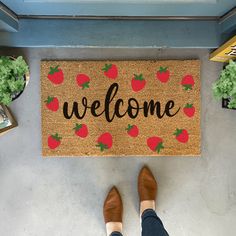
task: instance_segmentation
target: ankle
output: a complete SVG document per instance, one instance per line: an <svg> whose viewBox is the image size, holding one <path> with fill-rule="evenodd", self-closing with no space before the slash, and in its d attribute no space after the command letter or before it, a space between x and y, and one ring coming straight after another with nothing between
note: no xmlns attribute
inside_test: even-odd
<svg viewBox="0 0 236 236"><path fill-rule="evenodd" d="M155 212L155 201L153 200L144 200L146 201L141 201L140 204L140 215L142 215L145 210L150 209L154 210Z"/></svg>
<svg viewBox="0 0 236 236"><path fill-rule="evenodd" d="M110 236L112 232L118 232L122 233L122 223L120 222L110 222L106 223L106 226L107 236Z"/></svg>

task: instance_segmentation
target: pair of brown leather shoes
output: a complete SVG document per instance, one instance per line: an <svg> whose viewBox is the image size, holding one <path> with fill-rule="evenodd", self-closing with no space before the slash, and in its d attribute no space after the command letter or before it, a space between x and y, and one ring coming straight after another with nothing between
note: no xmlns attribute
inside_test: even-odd
<svg viewBox="0 0 236 236"><path fill-rule="evenodd" d="M121 222L122 224L123 207L122 200L120 195L119 192L115 186L110 190L108 194L104 203L103 211L105 224L106 223L111 222ZM138 181L138 190L140 201L141 202L147 200L156 200L157 190L157 183L152 173L148 167L144 166L141 170L139 174Z"/></svg>

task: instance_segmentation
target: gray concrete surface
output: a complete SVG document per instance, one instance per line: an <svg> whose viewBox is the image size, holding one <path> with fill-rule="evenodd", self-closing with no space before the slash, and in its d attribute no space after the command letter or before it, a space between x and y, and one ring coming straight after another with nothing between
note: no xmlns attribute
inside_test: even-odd
<svg viewBox="0 0 236 236"><path fill-rule="evenodd" d="M122 195L124 203L124 235L131 236L136 236L140 235L136 181L138 173L143 164L148 164L153 171L159 183L157 210L171 236L236 236L236 158L235 154L236 140L236 111L222 110L219 103L213 100L211 92L211 84L218 76L221 68L221 64L208 61L208 50L167 50L145 49L58 49L0 49L1 54L24 54L30 64L31 76L31 81L24 93L11 107L19 123L19 127L0 138L0 236L100 236L105 235L102 213L103 201L108 189L113 185L117 185ZM47 59L69 59L73 58L88 59L110 58L114 59L161 58L175 59L200 58L202 62L201 78L202 82L202 116L201 120L202 138L202 158L175 157L145 158L60 158L42 159L41 155L40 114L40 58Z"/></svg>

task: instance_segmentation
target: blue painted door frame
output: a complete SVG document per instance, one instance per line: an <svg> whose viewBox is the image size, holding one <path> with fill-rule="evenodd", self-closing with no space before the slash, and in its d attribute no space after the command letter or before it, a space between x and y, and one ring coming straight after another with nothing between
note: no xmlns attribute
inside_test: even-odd
<svg viewBox="0 0 236 236"><path fill-rule="evenodd" d="M11 14L5 9L0 5L0 31L4 31L15 32L18 30L18 20L16 15Z"/></svg>

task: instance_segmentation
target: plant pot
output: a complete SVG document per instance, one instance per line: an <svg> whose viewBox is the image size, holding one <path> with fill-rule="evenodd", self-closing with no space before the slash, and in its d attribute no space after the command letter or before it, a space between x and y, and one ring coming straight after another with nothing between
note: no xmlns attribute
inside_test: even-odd
<svg viewBox="0 0 236 236"><path fill-rule="evenodd" d="M223 98L222 101L222 108L234 110L236 110L236 108L229 108L228 106L230 99L229 98L227 99Z"/></svg>
<svg viewBox="0 0 236 236"><path fill-rule="evenodd" d="M28 84L29 82L29 77L30 79L29 74L30 73L28 73L24 75L24 80L25 82L23 90L21 92L14 94L12 94L12 101L13 101L20 97L23 92L24 92L25 88Z"/></svg>
<svg viewBox="0 0 236 236"><path fill-rule="evenodd" d="M24 75L24 80L25 82L24 87L22 91L18 93L12 94L12 101L13 101L20 97L21 95L24 91L26 86L28 85L30 77L29 78L29 73L28 73ZM13 56L8 57L12 60L13 60L17 59Z"/></svg>

